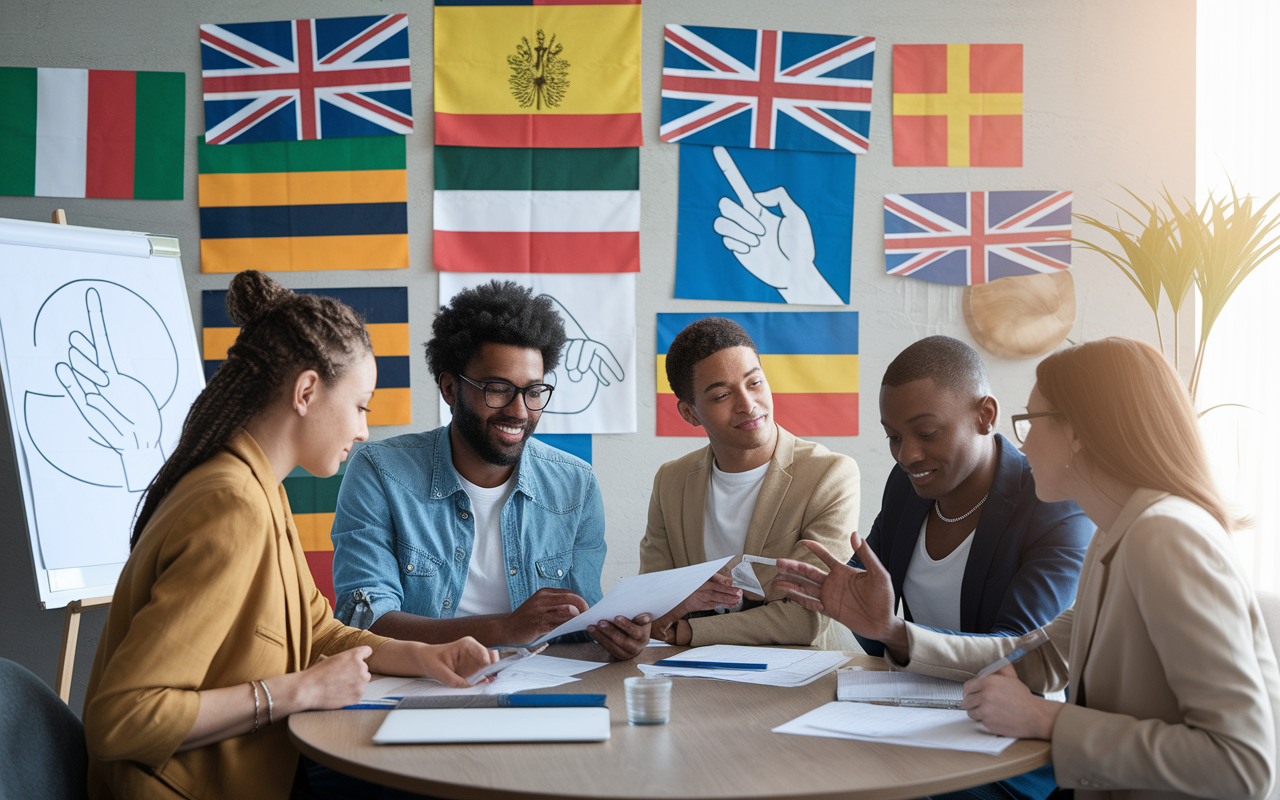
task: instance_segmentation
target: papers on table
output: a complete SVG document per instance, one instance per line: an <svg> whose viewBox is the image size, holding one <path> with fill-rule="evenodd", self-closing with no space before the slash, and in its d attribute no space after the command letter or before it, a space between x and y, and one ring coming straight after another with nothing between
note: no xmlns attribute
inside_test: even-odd
<svg viewBox="0 0 1280 800"><path fill-rule="evenodd" d="M569 620L528 646L532 647L562 635L583 631L602 620L612 620L619 615L631 620L643 613L650 613L656 619L680 604L729 561L731 556L686 567L632 576L622 580L601 600L585 612Z"/></svg>
<svg viewBox="0 0 1280 800"><path fill-rule="evenodd" d="M359 705L384 705L391 708L400 698L412 696L473 695L507 694L557 686L576 681L576 675L604 666L606 663L575 660L537 654L497 674L493 681L465 689L448 687L433 679L397 677L381 677L370 681Z"/></svg>
<svg viewBox="0 0 1280 800"><path fill-rule="evenodd" d="M843 701L854 701L934 708L958 708L963 698L963 682L912 673L842 669L838 673L837 699Z"/></svg>
<svg viewBox="0 0 1280 800"><path fill-rule="evenodd" d="M998 755L1016 740L984 732L963 710L915 708L832 701L772 730L777 733L839 738L923 747L960 750Z"/></svg>
<svg viewBox="0 0 1280 800"><path fill-rule="evenodd" d="M639 669L647 676L659 675L692 677L785 687L803 686L849 661L847 656L839 652L722 645L694 648L671 658L677 660L712 662L765 663L767 668L763 670L702 669L673 666L639 665Z"/></svg>

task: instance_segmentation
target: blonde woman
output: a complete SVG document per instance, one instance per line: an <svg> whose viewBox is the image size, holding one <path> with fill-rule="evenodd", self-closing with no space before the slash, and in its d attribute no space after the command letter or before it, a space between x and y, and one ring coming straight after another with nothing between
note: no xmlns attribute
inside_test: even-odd
<svg viewBox="0 0 1280 800"><path fill-rule="evenodd" d="M1014 639L946 635L907 623L891 615L892 589L885 569L855 533L853 543L867 570L855 570L820 552L831 574L795 561L783 563L792 599L836 618L860 634L886 642L888 660L898 668L966 681L963 708L993 732L1007 736L1050 740L1057 784L1087 797L1146 797L1265 798L1274 782L1280 697L1280 676L1256 598L1232 557L1227 532L1234 523L1213 484L1191 401L1177 375L1157 350L1136 340L1111 338L1075 346L1051 355L1040 364L1025 414L1012 417L1043 501L1075 500L1098 527L1084 561L1076 604L1045 627L1051 641L1015 664L979 680L975 672L1013 648ZM1056 703L1033 694L1067 687L1068 703Z"/></svg>

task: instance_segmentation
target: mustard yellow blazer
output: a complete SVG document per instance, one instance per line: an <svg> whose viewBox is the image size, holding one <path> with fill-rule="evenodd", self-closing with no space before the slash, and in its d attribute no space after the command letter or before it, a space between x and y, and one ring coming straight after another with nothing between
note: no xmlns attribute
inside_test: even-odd
<svg viewBox="0 0 1280 800"><path fill-rule="evenodd" d="M288 798L299 756L289 741L283 718L268 727L263 697L263 730L182 753L175 753L195 722L202 690L236 685L306 669L321 655L335 654L362 644L378 648L386 639L338 623L310 576L285 492L255 440L242 429L223 450L185 475L158 507L122 571L99 643L85 701L84 719L89 758L90 798Z"/></svg>

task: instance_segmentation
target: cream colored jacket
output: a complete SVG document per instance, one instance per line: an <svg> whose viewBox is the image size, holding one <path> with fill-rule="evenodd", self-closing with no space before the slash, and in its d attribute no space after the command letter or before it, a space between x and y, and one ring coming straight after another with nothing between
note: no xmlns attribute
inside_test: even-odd
<svg viewBox="0 0 1280 800"><path fill-rule="evenodd" d="M288 798L299 756L288 739L286 721L278 716L274 725L266 725L266 700L262 698L263 730L182 753L175 753L194 723L200 705L198 691L242 684L248 698L248 682L306 669L322 654L335 654L364 643L377 649L387 639L339 624L311 578L283 488L255 440L242 429L223 450L185 475L158 507L121 573L99 644L86 695L84 719L89 758L89 796L94 799L207 798Z"/></svg>
<svg viewBox="0 0 1280 800"><path fill-rule="evenodd" d="M1097 531L1085 558L1076 603L1045 628L1052 640L1017 663L1018 674L1034 691L1056 690L1067 684L1069 701L1052 730L1052 757L1058 786L1075 789L1078 800L1155 800L1159 798L1265 798L1274 780L1280 710L1280 674L1255 595L1233 559L1230 542L1220 524L1196 504L1165 493L1140 488L1128 499L1111 531ZM1010 639L955 637L909 625L910 670L963 680L1013 646Z"/></svg>
<svg viewBox="0 0 1280 800"><path fill-rule="evenodd" d="M820 542L836 557L846 562L852 554L850 536L857 526L859 509L859 470L853 458L832 452L821 444L799 439L779 426L777 443L752 514L744 544L745 554L798 559L822 567L820 560L799 543L805 539ZM641 574L705 562L704 515L713 460L711 445L663 465L655 476L646 532L640 546ZM690 619L693 645L726 644L753 645L811 645L828 630L829 619L777 597L771 590L777 569L758 566L755 570L767 595L764 605L738 612Z"/></svg>

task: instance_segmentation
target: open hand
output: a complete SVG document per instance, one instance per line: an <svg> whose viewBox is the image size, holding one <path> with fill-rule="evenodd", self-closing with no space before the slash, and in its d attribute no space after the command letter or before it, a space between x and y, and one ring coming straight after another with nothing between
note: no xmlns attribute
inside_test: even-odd
<svg viewBox="0 0 1280 800"><path fill-rule="evenodd" d="M1015 668L1010 664L985 677L971 679L964 684L964 698L961 704L971 718L980 722L992 733L1015 738L1051 739L1054 725L1064 704L1033 695L1017 676Z"/></svg>
<svg viewBox="0 0 1280 800"><path fill-rule="evenodd" d="M860 635L888 643L899 620L894 615L894 595L891 578L870 547L854 532L851 539L855 552L867 569L856 569L839 560L818 542L803 540L802 544L819 557L830 569L829 573L802 561L778 559L777 566L779 571L775 587L806 608L832 617Z"/></svg>

